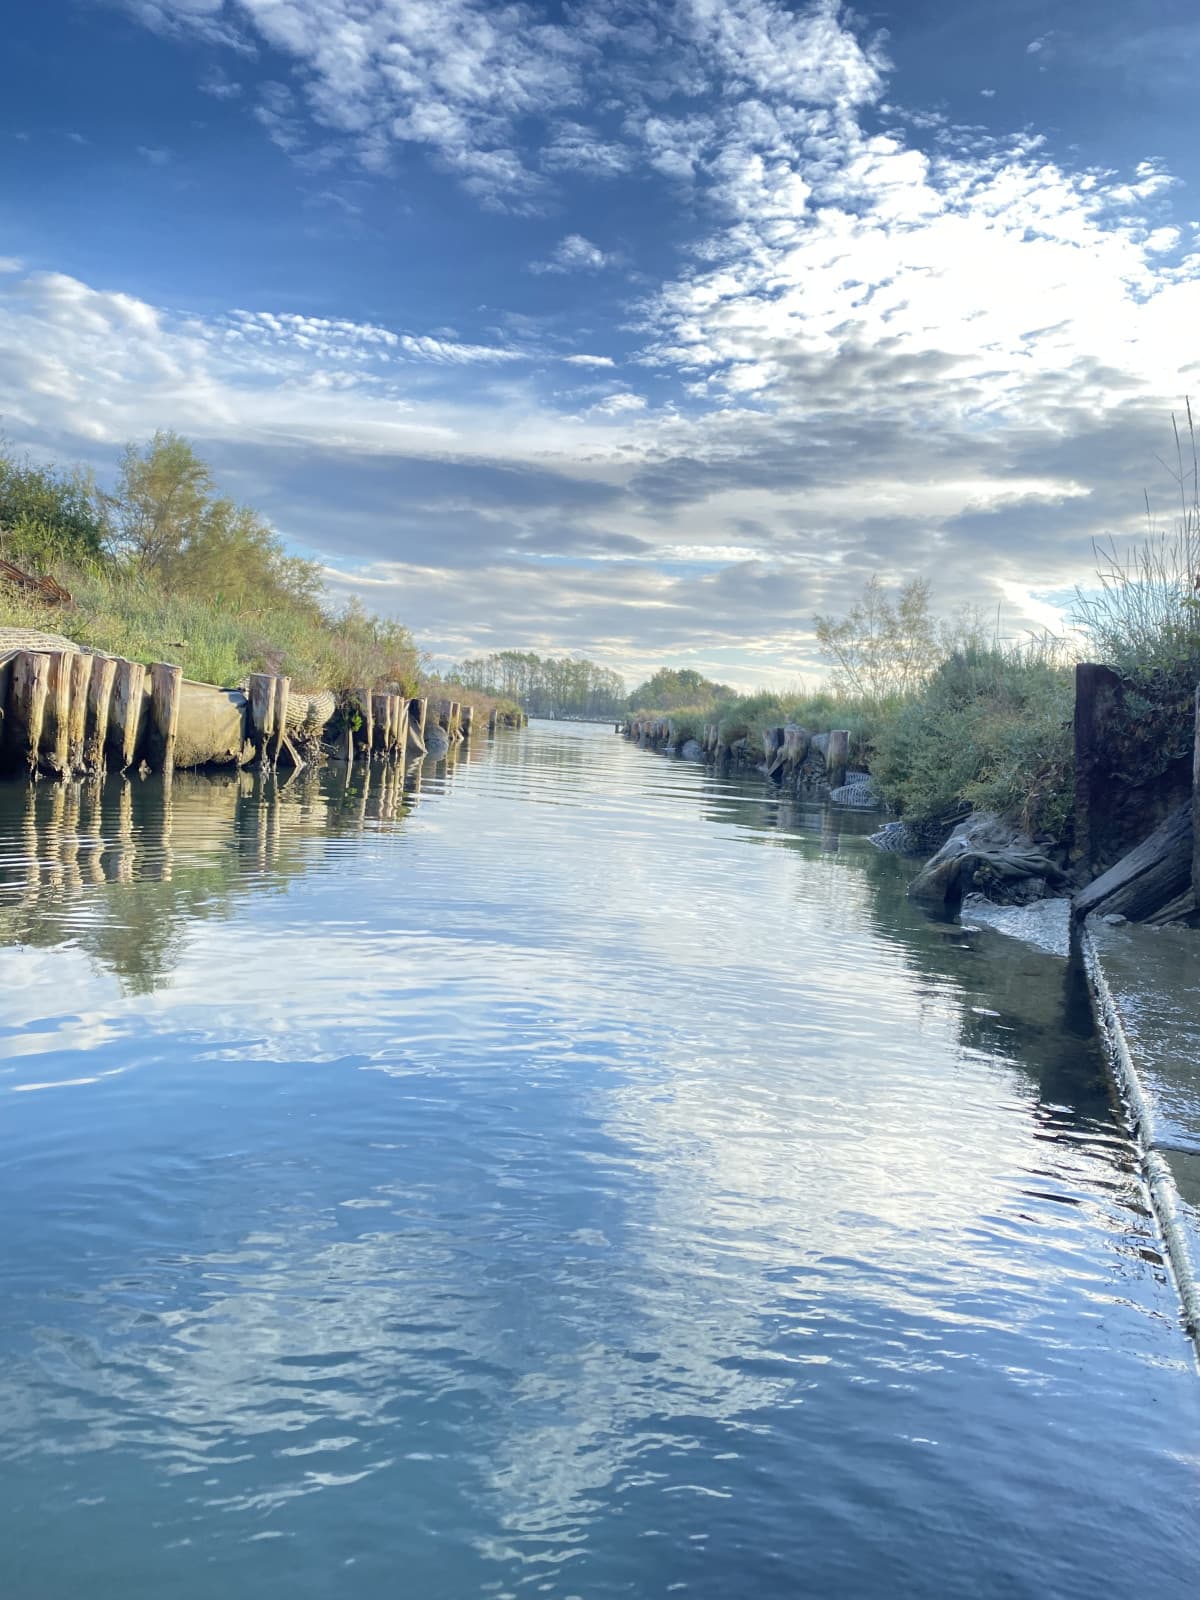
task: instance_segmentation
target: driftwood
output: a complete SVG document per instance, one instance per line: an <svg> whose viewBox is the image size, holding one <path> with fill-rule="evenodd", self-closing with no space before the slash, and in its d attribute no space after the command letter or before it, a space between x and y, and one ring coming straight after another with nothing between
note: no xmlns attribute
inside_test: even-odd
<svg viewBox="0 0 1200 1600"><path fill-rule="evenodd" d="M1193 850L1192 805L1190 801L1178 808L1139 845L1075 896L1074 909L1080 917L1093 913L1124 916L1133 922L1155 916L1191 889Z"/></svg>
<svg viewBox="0 0 1200 1600"><path fill-rule="evenodd" d="M46 576L40 577L26 573L7 560L0 558L0 580L27 593L35 594L39 599L51 604L74 604L70 593L52 577Z"/></svg>

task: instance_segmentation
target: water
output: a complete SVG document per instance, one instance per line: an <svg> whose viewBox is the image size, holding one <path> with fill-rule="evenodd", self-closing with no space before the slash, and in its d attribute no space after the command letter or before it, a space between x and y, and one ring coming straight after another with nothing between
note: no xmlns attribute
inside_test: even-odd
<svg viewBox="0 0 1200 1600"><path fill-rule="evenodd" d="M391 782L231 781L111 782L103 793L0 788L0 1173L5 1291L0 1307L0 1557L4 1600L457 1599L474 1595L776 1597L1184 1597L1197 1589L1200 1386L1124 1132L1113 1117L1076 974L998 935L933 926L903 901L903 865L864 844L865 821L777 805L764 792L635 750L603 729L560 726L502 738L404 794Z"/></svg>

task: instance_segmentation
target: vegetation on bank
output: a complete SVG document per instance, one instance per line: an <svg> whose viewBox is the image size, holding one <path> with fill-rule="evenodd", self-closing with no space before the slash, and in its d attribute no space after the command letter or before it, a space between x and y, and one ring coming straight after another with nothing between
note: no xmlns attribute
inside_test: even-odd
<svg viewBox="0 0 1200 1600"><path fill-rule="evenodd" d="M448 687L516 703L531 716L607 720L620 716L625 709L625 682L616 672L585 659L566 657L542 657L532 652L508 650L466 660L454 667L446 678Z"/></svg>
<svg viewBox="0 0 1200 1600"><path fill-rule="evenodd" d="M356 602L334 607L325 596L319 566L288 554L279 537L257 513L219 493L210 470L183 438L160 432L147 444L126 449L113 490L105 493L87 473L39 466L0 452L0 556L26 572L54 577L73 596L71 606L49 604L33 595L0 583L0 622L64 633L78 642L141 661L168 660L181 665L188 678L235 685L255 670L289 674L297 687L334 689L389 684L415 694L420 679L420 655L406 627L369 614Z"/></svg>
<svg viewBox="0 0 1200 1600"><path fill-rule="evenodd" d="M790 722L816 732L843 727L851 733L851 765L869 768L876 790L891 810L925 831L976 810L994 810L1038 838L1068 844L1073 806L1074 664L1081 658L1106 663L1119 673L1125 684L1124 765L1133 779L1150 781L1192 751L1200 664L1200 475L1194 453L1190 469L1179 473L1182 507L1173 533L1154 533L1126 557L1112 545L1097 548L1097 584L1075 596L1072 639L1042 637L1015 644L1001 642L968 613L949 625L934 618L928 581L916 580L891 593L875 578L845 616L815 618L817 639L832 668L827 689L814 693L744 695L708 692L686 706L642 695L630 715L671 716L677 740L698 737L703 726L718 723L725 744L744 736L755 750L764 731Z"/></svg>

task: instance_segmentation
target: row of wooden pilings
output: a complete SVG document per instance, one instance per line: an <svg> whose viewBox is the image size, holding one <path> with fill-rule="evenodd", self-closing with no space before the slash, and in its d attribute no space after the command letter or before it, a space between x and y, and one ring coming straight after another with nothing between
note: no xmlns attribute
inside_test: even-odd
<svg viewBox="0 0 1200 1600"><path fill-rule="evenodd" d="M0 768L62 778L128 770L143 763L152 771L208 765L276 767L283 760L298 770L305 765L302 716L288 717L293 693L287 675L251 673L245 691L186 681L179 666L162 662L151 665L75 650L18 649L0 657ZM448 699L436 701L363 688L346 695L342 717L329 726L345 730L331 746L325 726L317 730L332 758L351 762L364 759L405 760L409 754L423 754L430 714L443 730L450 747L472 737L475 707ZM496 732L498 714L493 708L488 717L488 734Z"/></svg>
<svg viewBox="0 0 1200 1600"><path fill-rule="evenodd" d="M794 724L766 730L762 735L764 768L771 777L782 768L798 768L813 748L820 752L825 764L825 779L832 790L845 783L848 764L850 733L846 730L834 730L826 734L812 734ZM674 748L680 743L676 724L669 717L634 719L617 727L627 738L650 748ZM720 725L715 723L702 725L695 739L708 762L720 762L740 747L745 748L745 737L728 744L722 741Z"/></svg>
<svg viewBox="0 0 1200 1600"><path fill-rule="evenodd" d="M109 764L123 772L142 754L154 767L171 763L177 730L181 668L159 663L148 668L141 663L73 651L27 651L17 651L0 663L0 701L4 765L58 776L103 771Z"/></svg>

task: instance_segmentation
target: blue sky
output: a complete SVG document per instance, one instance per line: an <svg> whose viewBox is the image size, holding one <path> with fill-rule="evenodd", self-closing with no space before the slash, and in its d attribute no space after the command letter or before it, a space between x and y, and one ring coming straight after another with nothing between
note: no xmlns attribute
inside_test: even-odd
<svg viewBox="0 0 1200 1600"><path fill-rule="evenodd" d="M1200 323L1200 161L1191 106L1200 63L1200 13L1180 0L1162 0L1148 21L1131 5L907 1L864 10L772 0L591 0L591 4L416 0L22 0L10 17L0 75L0 424L12 445L112 471L122 443L170 426L191 437L231 491L266 511L290 543L326 564L330 587L404 619L440 659L504 646L585 652L633 676L669 661L747 685L816 676L812 614L846 607L868 576L930 575L940 607L1002 605L1007 630L1054 619L1052 600L1088 576L1091 538L1140 530L1144 486L1168 514L1170 413L1194 387Z"/></svg>

